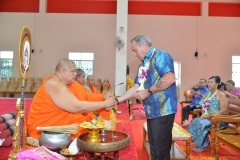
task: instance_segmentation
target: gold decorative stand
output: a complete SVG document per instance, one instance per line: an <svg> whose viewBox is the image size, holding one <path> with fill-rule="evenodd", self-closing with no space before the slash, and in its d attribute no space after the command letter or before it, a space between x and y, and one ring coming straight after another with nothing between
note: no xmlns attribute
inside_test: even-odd
<svg viewBox="0 0 240 160"><path fill-rule="evenodd" d="M16 125L13 137L13 148L9 155L9 160L13 160L17 159L17 154L23 150L24 150L26 146L27 134L27 130L25 114L25 103L24 98L25 80L27 79L27 75L29 70L29 65L31 58L32 45L31 40L31 35L30 30L26 27L24 26L21 32L20 38L19 49L19 69L22 80L22 84L21 99L20 98L17 100L16 109L16 117L17 115L16 121Z"/></svg>

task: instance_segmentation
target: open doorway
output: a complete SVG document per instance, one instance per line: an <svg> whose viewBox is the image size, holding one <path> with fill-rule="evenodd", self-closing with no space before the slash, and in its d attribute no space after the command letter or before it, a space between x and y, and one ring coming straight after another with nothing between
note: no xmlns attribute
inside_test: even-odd
<svg viewBox="0 0 240 160"><path fill-rule="evenodd" d="M176 80L177 92L177 98L179 102L180 96L179 98L180 94L179 96L181 81L181 62L178 61L174 61L174 67Z"/></svg>

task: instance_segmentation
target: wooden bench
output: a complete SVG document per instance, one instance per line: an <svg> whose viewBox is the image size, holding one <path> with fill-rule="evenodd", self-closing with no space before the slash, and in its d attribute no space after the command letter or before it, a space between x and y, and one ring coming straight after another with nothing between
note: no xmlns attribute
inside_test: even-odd
<svg viewBox="0 0 240 160"><path fill-rule="evenodd" d="M172 146L170 156L171 156L171 160L188 160L190 159L191 145L191 141L192 137L191 134L176 123L174 123L172 131ZM149 141L148 143L147 136L147 122L146 122L144 123L143 124L143 145L147 151L147 152L149 156L149 160L151 159L150 150ZM176 141L185 141L186 143L186 153L183 152L180 148L175 142Z"/></svg>
<svg viewBox="0 0 240 160"><path fill-rule="evenodd" d="M240 107L238 106L228 106L228 116L216 116L212 118L211 140L211 152L212 156L215 152L215 159L218 160L219 158L219 144L220 142L233 149L237 151L238 152L240 152ZM220 130L220 121L227 122L236 126L236 128L234 127L228 127L228 128L224 130Z"/></svg>

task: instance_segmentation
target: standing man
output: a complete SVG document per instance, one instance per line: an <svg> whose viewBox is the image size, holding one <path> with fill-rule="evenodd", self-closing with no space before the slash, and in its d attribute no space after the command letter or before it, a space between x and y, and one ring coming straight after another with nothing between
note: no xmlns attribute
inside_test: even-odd
<svg viewBox="0 0 240 160"><path fill-rule="evenodd" d="M205 94L209 92L210 91L207 86L207 82L206 79L200 79L199 84L199 88L193 89L190 93L189 98L191 98L191 100L192 100L190 104L185 107L183 107L182 112L183 113L182 116L183 123L182 127L188 127L190 123L189 124L188 118L189 120L189 115L190 111L193 111L194 109L201 108L201 105L198 103L201 101Z"/></svg>
<svg viewBox="0 0 240 160"><path fill-rule="evenodd" d="M170 154L172 139L172 129L176 112L177 112L177 99L175 79L174 68L174 62L172 56L164 51L156 49L152 46L151 40L145 35L138 35L130 41L132 50L134 55L135 56L140 59L142 63L139 65L138 74L135 79L134 86L127 90L123 95L116 99L117 104L129 98L134 97L139 100L143 102L147 120L148 136L150 146L151 158L153 160L170 160Z"/></svg>

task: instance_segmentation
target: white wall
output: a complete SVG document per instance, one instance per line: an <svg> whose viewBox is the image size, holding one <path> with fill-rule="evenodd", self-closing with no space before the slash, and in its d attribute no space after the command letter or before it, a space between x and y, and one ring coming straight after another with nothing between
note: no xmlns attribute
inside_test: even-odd
<svg viewBox="0 0 240 160"><path fill-rule="evenodd" d="M197 83L200 78L208 78L214 75L219 75L222 79L223 83L232 78L231 77L232 72L231 63L231 55L240 55L240 18L222 17L204 17L170 16L137 16L129 16L129 37L132 37L137 34L145 34L151 37L153 45L157 48L162 49L173 55L175 61L180 61L182 65L182 69L181 71L182 75L180 93L193 86L193 84ZM131 53L128 56L128 62L131 68L131 76L137 72L137 67L131 67L140 62L132 57ZM199 54L198 58L193 57L197 47ZM197 27L198 29L198 35L197 32Z"/></svg>
<svg viewBox="0 0 240 160"><path fill-rule="evenodd" d="M31 66L29 74L29 77L44 77L53 73L57 63L61 58L68 57L68 52L73 51L95 52L94 71L95 78L109 78L112 83L114 83L115 65L115 50L114 41L116 24L115 23L116 15L96 15L90 14L88 15L82 14L31 14L0 13L0 50L14 50L14 67L13 76L19 76L17 62L18 53L18 47L20 32L24 25L28 26L31 30L33 43L34 52L32 55Z"/></svg>
<svg viewBox="0 0 240 160"><path fill-rule="evenodd" d="M14 61L13 76L19 76L18 69L18 45L21 28L25 25L30 28L33 38L33 47L35 51L32 55L31 68L30 67L29 77L44 77L52 74L59 59L66 57L70 51L87 51L95 53L94 70L94 74L95 78L108 78L113 85L115 82L115 59L116 49L114 45L114 38L116 34L116 15L112 15L102 14L98 15L94 14L49 14L41 13L37 14L27 13L0 13L0 50L14 50ZM189 88L201 78L208 78L213 75L218 75L225 81L231 78L231 55L240 55L240 18L228 17L214 17L172 16L142 15L129 15L128 20L128 41L137 34L147 34L151 39L153 44L156 48L165 50L173 56L175 61L180 61L182 65L182 75L180 93ZM130 66L130 76L135 77L139 60L133 56L128 42L125 43L128 45L127 58L127 62ZM198 59L193 56L197 46L199 54Z"/></svg>

